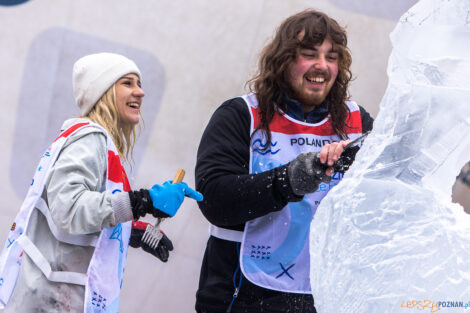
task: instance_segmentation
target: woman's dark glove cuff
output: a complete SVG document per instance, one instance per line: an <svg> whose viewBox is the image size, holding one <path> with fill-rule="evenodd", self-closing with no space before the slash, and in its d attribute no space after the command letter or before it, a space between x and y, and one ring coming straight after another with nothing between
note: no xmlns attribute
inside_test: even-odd
<svg viewBox="0 0 470 313"><path fill-rule="evenodd" d="M169 217L169 215L157 209L153 206L152 200L147 189L139 189L141 190L131 191L128 192L130 200L134 220L138 220L139 218L144 216L147 214L151 214L155 217L160 218L165 218Z"/></svg>

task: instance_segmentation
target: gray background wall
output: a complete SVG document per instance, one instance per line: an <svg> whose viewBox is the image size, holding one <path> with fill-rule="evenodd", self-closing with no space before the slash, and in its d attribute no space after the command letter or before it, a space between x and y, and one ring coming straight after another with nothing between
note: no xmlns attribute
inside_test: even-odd
<svg viewBox="0 0 470 313"><path fill-rule="evenodd" d="M136 147L135 164L129 175L134 188L148 187L172 178L178 167L187 170L185 181L194 186L195 157L200 137L211 114L224 100L247 92L243 84L255 73L258 55L283 19L306 8L316 8L329 14L347 28L353 59L352 71L355 77L350 90L352 97L375 116L387 83L386 66L391 47L388 36L400 15L417 1L413 0L213 0L181 1L147 0L131 1L109 0L30 0L13 6L14 0L0 0L0 67L2 77L0 87L0 140L2 147L0 158L0 240L4 239L21 203L40 155L54 137L63 120L78 113L73 101L71 85L71 68L74 61L84 54L103 51L123 53L134 59L143 72L143 88L146 93L143 106L145 126ZM141 250L130 249L122 295L121 312L193 312L200 266L208 234L208 225L195 204L189 201L184 204L177 217L164 223L163 228L177 247L165 265ZM456 188L455 198L464 204L470 188L461 183Z"/></svg>

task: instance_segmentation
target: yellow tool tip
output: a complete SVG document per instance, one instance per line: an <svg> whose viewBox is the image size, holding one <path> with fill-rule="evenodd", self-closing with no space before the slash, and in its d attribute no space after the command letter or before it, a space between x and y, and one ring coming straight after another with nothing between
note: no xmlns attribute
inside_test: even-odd
<svg viewBox="0 0 470 313"><path fill-rule="evenodd" d="M175 176L173 180L173 183L177 183L182 182L185 175L185 170L181 169L177 169L179 170L177 171Z"/></svg>

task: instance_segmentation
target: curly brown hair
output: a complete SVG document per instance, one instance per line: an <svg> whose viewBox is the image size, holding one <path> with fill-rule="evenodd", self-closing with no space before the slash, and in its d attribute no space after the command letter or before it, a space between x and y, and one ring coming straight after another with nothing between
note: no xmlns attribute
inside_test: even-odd
<svg viewBox="0 0 470 313"><path fill-rule="evenodd" d="M267 139L266 150L271 142L271 134L269 126L277 109L287 113L286 93L291 89L287 79L288 67L296 60L299 49L310 49L315 46L322 44L325 39L331 41L333 48L338 54L338 74L335 82L326 98L334 132L342 139L346 139L345 128L345 121L350 112L345 102L349 97L348 90L349 83L352 78L350 67L352 60L347 44L347 38L346 31L333 19L321 12L309 8L286 19L279 27L273 39L263 50L260 57L258 72L248 83L250 91L255 93L257 98L260 112L260 123L254 133L259 130L264 131Z"/></svg>

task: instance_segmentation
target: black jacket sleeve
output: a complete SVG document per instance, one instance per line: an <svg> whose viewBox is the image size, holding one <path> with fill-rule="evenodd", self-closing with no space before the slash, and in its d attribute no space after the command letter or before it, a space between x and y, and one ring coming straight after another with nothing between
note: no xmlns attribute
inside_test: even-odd
<svg viewBox="0 0 470 313"><path fill-rule="evenodd" d="M204 132L198 149L195 173L197 189L204 195L204 200L198 204L204 216L214 225L230 229L243 230L244 223L253 219L281 209L289 202L300 201L303 197L298 197L292 191L287 176L287 167L283 166L257 174L249 174L250 138L250 127L251 117L245 101L241 98L234 98L223 103L215 112L211 118Z"/></svg>
<svg viewBox="0 0 470 313"><path fill-rule="evenodd" d="M362 133L372 130L374 120L366 110L361 106L359 106L360 110L361 119L362 123Z"/></svg>

